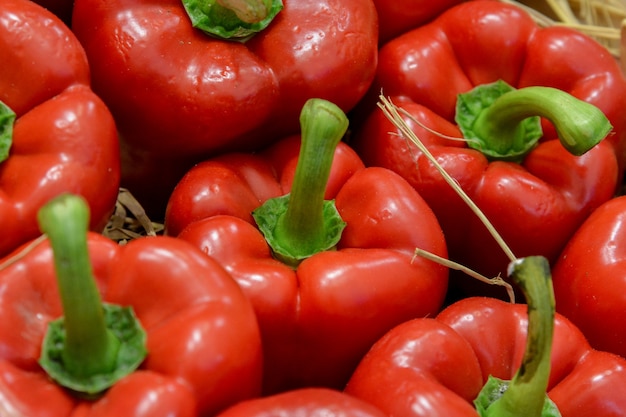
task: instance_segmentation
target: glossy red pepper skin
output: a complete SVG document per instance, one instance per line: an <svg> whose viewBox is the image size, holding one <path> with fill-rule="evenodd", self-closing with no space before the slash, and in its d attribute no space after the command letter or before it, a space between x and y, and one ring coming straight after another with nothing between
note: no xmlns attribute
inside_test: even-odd
<svg viewBox="0 0 626 417"><path fill-rule="evenodd" d="M121 134L124 154L123 184L130 189L149 210L154 206L160 217L172 188L193 163L226 151L254 150L267 145L274 139L299 132L299 112L306 100L312 97L325 98L347 111L357 103L371 84L377 62L377 13L371 0L326 0L310 2L285 0L283 9L268 28L245 43L225 41L209 37L192 27L180 0L141 1L137 0L78 0L74 6L73 30L84 45L91 62L94 86L114 114Z"/></svg>
<svg viewBox="0 0 626 417"><path fill-rule="evenodd" d="M464 0L438 0L434 1L424 0L406 0L396 1L374 0L375 5L379 16L379 41L382 44L396 37L409 30L425 24L432 20L447 9L462 2Z"/></svg>
<svg viewBox="0 0 626 417"><path fill-rule="evenodd" d="M241 400L254 397L260 393L262 364L260 336L253 309L237 285L222 267L186 242L168 237L137 239L123 246L92 232L88 241L93 271L105 302L131 306L147 333L148 356L138 371L123 379L95 401L79 400L50 380L37 363L44 334L49 321L62 315L51 252L47 241L40 243L15 262L0 271L0 353L0 410L8 410L8 416L14 417L88 417L121 415L128 416L209 416Z"/></svg>
<svg viewBox="0 0 626 417"><path fill-rule="evenodd" d="M5 0L0 12L0 100L16 113L12 144L8 158L0 163L0 256L5 255L23 243L39 235L36 217L37 210L51 198L63 192L70 192L84 196L92 209L91 226L94 231L103 231L116 202L120 179L120 159L118 138L113 118L103 102L91 91L89 83L89 68L84 50L68 28L56 17L35 3L23 0Z"/></svg>
<svg viewBox="0 0 626 417"><path fill-rule="evenodd" d="M446 308L435 318L416 319L397 326L377 342L359 365L347 386L346 392L371 403L390 415L466 417L478 415L471 403L481 389L489 374L509 381L518 369L525 348L527 324L526 305L508 303L488 297L474 297L459 301ZM626 406L622 388L626 382L626 361L619 356L592 349L581 332L565 317L557 314L551 360L551 369L548 394L558 407L563 417L602 416L621 416Z"/></svg>
<svg viewBox="0 0 626 417"><path fill-rule="evenodd" d="M396 38L381 48L376 87L427 126L445 135L462 137L453 119L457 95L476 86L501 79L516 87L539 85L555 87L600 107L613 125L614 130L604 141L582 157L570 156L557 141L554 128L546 122L542 142L519 164L508 162L490 162L478 151L467 148L462 141L446 140L429 133L409 120L411 128L490 220L517 257L541 254L553 262L575 229L596 207L614 195L624 164L626 83L615 61L608 52L587 37L564 28L538 28L529 16L515 7L497 2L480 0L465 3L449 9L431 23ZM432 207L445 231L451 258L490 277L505 272L508 260L482 225L418 149L390 132L398 132L377 108L368 117L354 138L353 145L366 164L386 167L399 173L411 183Z"/></svg>
<svg viewBox="0 0 626 417"><path fill-rule="evenodd" d="M616 353L626 358L626 336L623 331L623 324L626 317L626 299L624 295L626 290L624 278L626 272L623 261L623 254L626 249L625 233L626 221L626 196L620 196L607 202L597 209L582 225L570 240L553 268L553 275L555 294L557 301L557 311L566 316L576 324L595 348Z"/></svg>
<svg viewBox="0 0 626 417"><path fill-rule="evenodd" d="M231 154L206 161L191 169L177 186L170 199L166 219L166 232L191 242L224 265L251 299L258 317L264 340L266 371L264 386L267 393L314 385L341 388L362 356L376 339L392 326L409 318L435 314L441 306L447 289L447 270L421 258L412 261L414 247L421 247L446 257L445 242L439 226L431 211L411 186L394 172L381 168L365 168L354 152L343 142L336 149L325 199L334 199L340 215L347 224L336 251L320 252L303 261L295 270L273 258L267 243L250 216L251 211L268 199L289 193L298 156L300 141L298 135L279 142L260 154Z"/></svg>
<svg viewBox="0 0 626 417"><path fill-rule="evenodd" d="M618 64L608 51L592 39L578 32L565 27L540 28L523 10L509 4L487 0L463 2L447 10L433 22L399 36L379 51L379 63L373 88L378 92L383 88L384 94L391 96L404 96L427 107L448 120L453 120L457 96L475 86L493 82L500 79L517 88L536 85L555 87L593 104L603 111L614 127L614 133L608 138L615 148L622 171L626 162L626 122L624 118L626 99L626 82ZM546 124L544 130L546 140L555 137L554 129Z"/></svg>
<svg viewBox="0 0 626 417"><path fill-rule="evenodd" d="M383 417L387 415L370 404L339 391L323 388L309 387L242 402L231 407L217 416L220 417L251 417L276 416L287 417L310 416L327 416L332 417L336 416L349 417Z"/></svg>

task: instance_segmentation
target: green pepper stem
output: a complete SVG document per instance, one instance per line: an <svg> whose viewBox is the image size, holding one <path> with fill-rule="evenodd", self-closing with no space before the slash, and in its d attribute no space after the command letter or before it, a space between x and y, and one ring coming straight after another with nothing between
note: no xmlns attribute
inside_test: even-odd
<svg viewBox="0 0 626 417"><path fill-rule="evenodd" d="M324 239L325 231L323 213L324 196L336 147L342 138L348 127L348 121L344 113L333 104L326 101L314 100L306 103L300 117L302 141L298 162L291 191L287 210L278 223L278 229L283 241L290 245L315 247Z"/></svg>
<svg viewBox="0 0 626 417"><path fill-rule="evenodd" d="M582 155L606 137L612 127L605 115L596 107L556 88L535 86L512 91L503 95L499 98L479 116L475 128L486 137L498 138L498 141L510 139L511 126L517 126L522 120L534 116L540 116L549 120L554 126L562 145L571 153L575 155Z"/></svg>
<svg viewBox="0 0 626 417"><path fill-rule="evenodd" d="M241 42L245 42L258 33L266 29L277 15L283 8L282 0L182 0L183 5L190 19L192 26L211 36L221 39Z"/></svg>
<svg viewBox="0 0 626 417"><path fill-rule="evenodd" d="M58 286L64 314L64 323L66 334L65 350L61 353L63 362L67 370L79 376L84 376L108 372L115 367L120 342L105 324L101 298L92 272L88 250L87 237L89 218L89 210L87 204L82 198L71 195L62 195L39 210L38 217L41 230L48 236L53 252Z"/></svg>
<svg viewBox="0 0 626 417"><path fill-rule="evenodd" d="M546 258L539 256L533 256L514 260L509 266L509 275L521 289L527 301L528 321L528 332L525 350L521 365L504 394L487 409L487 415L497 417L537 417L541 416L545 401L551 366L551 349L554 329L555 309L555 301L549 264Z"/></svg>
<svg viewBox="0 0 626 417"><path fill-rule="evenodd" d="M304 259L324 250L332 249L340 239L345 224L338 213L333 201L326 201L324 197L336 148L348 128L348 118L340 108L331 102L320 99L309 99L302 109L300 120L301 126L301 146L290 194L269 200L252 213L257 224L277 258L291 266L296 266Z"/></svg>
<svg viewBox="0 0 626 417"><path fill-rule="evenodd" d="M571 153L578 156L584 154L605 138L612 128L608 119L600 109L561 90L552 87L536 86L515 89L501 80L494 83L479 86L467 93L458 96L456 120L468 142L469 146L479 150L492 159L519 161L533 149L542 135L540 117L550 120L556 130L561 144Z"/></svg>
<svg viewBox="0 0 626 417"><path fill-rule="evenodd" d="M265 0L216 0L216 3L226 9L232 10L241 21L248 23L257 23L263 21L267 16L271 7L271 1Z"/></svg>

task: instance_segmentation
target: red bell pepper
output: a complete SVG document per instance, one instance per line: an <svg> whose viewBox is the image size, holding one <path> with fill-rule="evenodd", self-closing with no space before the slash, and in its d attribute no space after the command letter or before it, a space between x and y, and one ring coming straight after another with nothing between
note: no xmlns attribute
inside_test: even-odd
<svg viewBox="0 0 626 417"><path fill-rule="evenodd" d="M266 370L264 386L267 393L306 386L342 387L361 357L376 339L393 326L409 318L435 314L441 308L447 288L447 270L432 262L421 259L412 260L414 247L421 247L445 257L446 249L442 232L431 210L409 184L392 171L381 168L365 168L354 152L340 140L348 122L341 110L327 101L315 99L308 101L302 112L302 134L279 142L262 152L253 154L228 154L200 163L189 171L178 184L169 201L165 224L166 233L191 242L222 264L239 283L254 305L263 335ZM269 212L269 218L276 218L276 231L267 231L262 212L275 205L280 214ZM324 225L323 211L331 214L330 225ZM318 246L309 247L315 241L323 242Z"/></svg>
<svg viewBox="0 0 626 417"><path fill-rule="evenodd" d="M435 18L444 11L453 6L462 2L464 0L403 0L399 1L379 0L374 0L375 5L379 16L379 42L382 44L400 35L405 32L427 23Z"/></svg>
<svg viewBox="0 0 626 417"><path fill-rule="evenodd" d="M383 417L388 416L370 404L339 391L324 388L308 387L256 399L247 400L233 406L221 413L216 417L250 417L279 416L284 417L317 416L333 417L337 416L346 417Z"/></svg>
<svg viewBox="0 0 626 417"><path fill-rule="evenodd" d="M595 348L616 353L626 358L626 335L623 330L626 319L626 283L624 279L626 272L623 261L626 248L626 229L626 196L620 196L607 202L600 207L587 219L570 240L553 268L553 275L558 311L578 326Z"/></svg>
<svg viewBox="0 0 626 417"><path fill-rule="evenodd" d="M561 416L565 417L622 416L626 407L626 397L622 394L626 381L626 360L616 355L592 349L580 331L563 316L554 312L554 297L547 260L542 257L530 257L511 263L513 278L525 289L528 305L507 303L490 297L474 297L461 300L449 306L434 318L415 319L397 326L376 343L358 366L346 388L346 392L371 403L390 415L404 416L452 417L487 416L509 417ZM554 405L560 413L555 415Z"/></svg>
<svg viewBox="0 0 626 417"><path fill-rule="evenodd" d="M517 256L543 255L553 262L573 232L594 209L614 195L624 164L624 141L626 117L626 83L616 62L604 48L580 33L561 27L539 28L522 9L498 2L478 0L464 3L449 9L432 22L394 39L381 48L376 87L416 119L408 123L446 169L492 222ZM445 233L451 258L487 276L495 276L505 270L508 261L482 226L419 150L397 137L397 131L380 111L373 111L356 134L352 144L367 165L383 166L398 172L414 186L436 213ZM476 138L460 130L458 108L473 109L468 102L477 88L494 87L496 91L504 85L502 81L518 89L509 96L520 95L519 100L503 101L475 123L479 130L493 137L492 144L472 148ZM589 104L602 111L614 129L606 138L582 156L572 156L556 138L565 133L563 128L580 128L579 134L584 137L589 131ZM499 147L526 141L515 137L518 128L541 132L526 143L527 148L508 156ZM564 109L566 94L577 99L585 115L573 116L573 108ZM535 126L520 128L517 122L527 116L541 116L541 131ZM606 134L606 130L597 130L598 137ZM428 131L418 125L424 125L437 132Z"/></svg>
<svg viewBox="0 0 626 417"><path fill-rule="evenodd" d="M84 50L68 28L57 18L37 4L26 0L8 0L3 2L0 14L0 131L0 257L5 255L23 243L39 235L36 217L37 210L52 197L64 192L80 194L88 200L92 214L91 227L95 232L103 230L115 205L120 181L120 162L118 138L113 118L104 104L91 90L89 84L89 69Z"/></svg>
<svg viewBox="0 0 626 417"><path fill-rule="evenodd" d="M0 263L0 406L3 416L19 417L176 416L185 417L210 416L239 401L259 395L261 387L262 359L260 334L252 307L238 286L220 265L184 241L162 236L133 240L123 247L94 232L87 233L88 209L84 200L74 195L61 195L43 207L39 214L41 227L47 238L20 249Z"/></svg>
<svg viewBox="0 0 626 417"><path fill-rule="evenodd" d="M359 101L371 84L377 62L377 15L372 0L326 0L313 2L286 0L280 12L280 1L240 1L240 7L259 5L276 15L267 27L244 42L220 39L205 34L195 22L207 22L219 13L214 11L227 1L203 1L157 0L149 2L133 0L77 0L74 7L73 30L85 47L91 63L94 87L110 108L118 123L124 152L123 183L153 215L161 217L171 190L193 163L226 151L254 150L268 145L273 139L298 132L298 116L304 102L311 97L327 98L347 112ZM212 22L219 29L223 22ZM251 24L240 22L246 30ZM233 11L224 11L234 19Z"/></svg>

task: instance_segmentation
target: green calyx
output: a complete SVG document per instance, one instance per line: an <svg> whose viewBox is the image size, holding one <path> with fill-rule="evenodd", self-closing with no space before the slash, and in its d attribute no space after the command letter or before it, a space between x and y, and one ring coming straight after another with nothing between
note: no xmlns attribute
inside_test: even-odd
<svg viewBox="0 0 626 417"><path fill-rule="evenodd" d="M502 397L503 394L509 389L510 381L503 380L492 376L489 376L488 380L478 397L474 403L477 411L480 416L488 416L499 417L500 415L505 416L527 416L527 414L498 414L493 411L489 412L488 410L491 405ZM545 417L562 417L555 403L546 395L541 412L536 416Z"/></svg>
<svg viewBox="0 0 626 417"><path fill-rule="evenodd" d="M494 83L479 86L467 93L458 95L455 119L470 147L480 151L492 160L501 160L519 162L536 146L543 133L541 127L541 117L545 118L553 124L563 146L571 153L578 156L585 153L607 136L612 127L605 115L596 107L561 90L549 87L534 86L516 89L501 80Z"/></svg>
<svg viewBox="0 0 626 417"><path fill-rule="evenodd" d="M328 101L320 99L311 99L305 103L300 116L301 130L301 147L291 192L284 196L268 200L253 212L253 216L260 230L264 235L275 257L291 267L297 267L301 261L317 253L328 250L333 250L341 238L345 224L338 212L333 201L323 200L336 147L347 130L348 120L344 112L336 105Z"/></svg>
<svg viewBox="0 0 626 417"><path fill-rule="evenodd" d="M0 164L8 158L13 138L13 128L16 118L16 114L7 105L0 101Z"/></svg>
<svg viewBox="0 0 626 417"><path fill-rule="evenodd" d="M47 349L42 349L40 363L50 376L60 384L87 398L96 396L133 371L140 365L147 353L145 346L145 334L131 308L108 304L102 304L104 323L112 342L108 344L114 348L107 350L106 360L100 363L107 365L100 371L81 373L79 362L67 357L69 352L66 327L64 318L57 319L49 323L49 327L43 342Z"/></svg>
<svg viewBox="0 0 626 417"><path fill-rule="evenodd" d="M184 6L193 26L211 36L227 40L245 42L257 33L265 29L283 8L282 0L183 0Z"/></svg>
<svg viewBox="0 0 626 417"><path fill-rule="evenodd" d="M146 355L146 335L131 308L102 303L91 268L87 239L89 219L88 204L80 197L64 193L43 206L38 213L39 228L47 235L52 248L58 287L64 315L49 324L43 343L39 362L48 375L59 384L84 397L93 398L133 371L142 363Z"/></svg>
<svg viewBox="0 0 626 417"><path fill-rule="evenodd" d="M522 363L511 381L503 381L492 376L474 401L477 411L481 417L560 417L559 411L546 394L551 368L551 349L554 331L555 301L549 262L546 258L538 255L514 260L509 266L509 275L522 291L527 301L528 321L527 341Z"/></svg>

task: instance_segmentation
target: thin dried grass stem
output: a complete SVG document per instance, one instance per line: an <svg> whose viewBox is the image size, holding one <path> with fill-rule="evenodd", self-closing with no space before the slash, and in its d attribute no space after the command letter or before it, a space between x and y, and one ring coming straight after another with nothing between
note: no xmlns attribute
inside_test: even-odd
<svg viewBox="0 0 626 417"><path fill-rule="evenodd" d="M47 238L47 235L43 234L24 246L20 250L4 260L0 265L0 271L5 269L14 264L23 258L34 249Z"/></svg>
<svg viewBox="0 0 626 417"><path fill-rule="evenodd" d="M568 2L563 0L545 0L554 12L559 20L564 23L569 25L578 23L579 21L575 14L573 12Z"/></svg>
<svg viewBox="0 0 626 417"><path fill-rule="evenodd" d="M514 4L526 10L541 27L557 26L566 26L580 31L593 38L603 45L618 60L622 54L621 49L621 26L626 20L626 0L527 0L523 1L507 0L499 0L504 3Z"/></svg>
<svg viewBox="0 0 626 417"><path fill-rule="evenodd" d="M476 205L455 180L438 162L429 150L417 136L408 126L402 115L411 119L418 124L419 122L403 109L398 107L392 102L390 98L386 97L381 93L377 104L387 119L400 131L401 135L414 144L434 166L446 181L479 219L488 230L511 262L517 258L486 216ZM455 262L416 248L415 251L415 256L422 256L451 268L464 272L470 276L479 280L490 284L504 286L506 289L511 302L515 302L514 292L511 285L504 281L500 276L492 278L487 278L472 270L462 265Z"/></svg>
<svg viewBox="0 0 626 417"><path fill-rule="evenodd" d="M115 209L103 233L103 235L121 244L125 244L129 241L135 239L145 236L155 236L163 232L164 225L160 223L152 222L145 212L142 206L128 190L124 188L120 188Z"/></svg>
<svg viewBox="0 0 626 417"><path fill-rule="evenodd" d="M504 287L507 293L510 303L515 303L516 301L514 289L511 284L507 282L499 275L493 278L489 278L461 264L427 251L417 248L416 248L413 256L419 256L442 265L448 268L462 272L471 277L489 285L496 285Z"/></svg>

